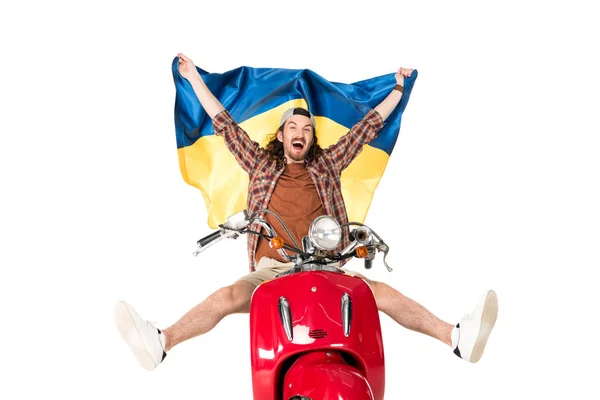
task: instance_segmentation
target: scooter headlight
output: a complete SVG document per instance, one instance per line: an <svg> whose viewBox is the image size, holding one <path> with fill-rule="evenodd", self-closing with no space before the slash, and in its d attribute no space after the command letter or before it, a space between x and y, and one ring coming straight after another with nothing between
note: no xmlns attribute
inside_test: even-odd
<svg viewBox="0 0 600 400"><path fill-rule="evenodd" d="M316 218L311 224L309 228L309 238L316 247L321 250L332 250L336 248L341 239L341 228L338 222L332 217L323 215Z"/></svg>

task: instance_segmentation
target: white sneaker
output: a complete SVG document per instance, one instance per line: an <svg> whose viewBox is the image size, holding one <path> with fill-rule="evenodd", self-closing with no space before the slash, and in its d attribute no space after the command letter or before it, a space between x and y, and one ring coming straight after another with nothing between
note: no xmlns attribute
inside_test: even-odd
<svg viewBox="0 0 600 400"><path fill-rule="evenodd" d="M121 336L130 347L137 359L144 368L148 370L152 370L163 361L166 356L164 349L164 336L161 331L149 322L142 320L132 307L127 302L121 301L115 305L115 321L119 332Z"/></svg>
<svg viewBox="0 0 600 400"><path fill-rule="evenodd" d="M464 317L456 326L452 332L452 345L457 356L473 363L478 362L482 355L488 339L496 321L498 312L498 306L497 295L493 290L489 290L484 294L472 313Z"/></svg>

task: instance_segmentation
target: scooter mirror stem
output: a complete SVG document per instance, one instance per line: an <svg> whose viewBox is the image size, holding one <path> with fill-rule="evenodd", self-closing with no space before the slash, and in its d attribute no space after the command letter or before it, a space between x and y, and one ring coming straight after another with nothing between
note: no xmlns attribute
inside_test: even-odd
<svg viewBox="0 0 600 400"><path fill-rule="evenodd" d="M236 229L240 229L244 228L249 225L247 210L243 210L235 214L231 215L223 225L225 227Z"/></svg>

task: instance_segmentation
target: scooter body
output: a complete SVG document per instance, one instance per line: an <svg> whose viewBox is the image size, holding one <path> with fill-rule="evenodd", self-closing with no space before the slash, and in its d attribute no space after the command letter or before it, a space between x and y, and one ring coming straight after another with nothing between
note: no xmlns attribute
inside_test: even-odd
<svg viewBox="0 0 600 400"><path fill-rule="evenodd" d="M373 292L363 279L340 272L322 271L302 271L279 277L261 284L255 291L251 301L250 313L252 377L254 400L383 400L385 384L384 353L379 316Z"/></svg>
<svg viewBox="0 0 600 400"><path fill-rule="evenodd" d="M232 216L215 232L199 240L196 255L223 239L235 238L243 234L259 235L285 259L292 262L293 267L257 287L252 295L250 309L250 335L253 396L254 400L383 400L385 384L384 351L378 310L372 290L363 279L347 274L340 267L345 261L355 257L365 259L365 268L369 269L377 252L384 253L383 264L392 272L386 261L389 248L379 235L362 223L347 223L342 226L330 216L319 216L311 223L307 236L303 238L302 245L286 243L260 215L274 212L264 209L249 216L245 210ZM354 240L338 253L334 251L340 242L342 229L348 229L352 224L358 228L348 232ZM266 234L256 230L256 225L264 229ZM283 229L290 231L282 221Z"/></svg>

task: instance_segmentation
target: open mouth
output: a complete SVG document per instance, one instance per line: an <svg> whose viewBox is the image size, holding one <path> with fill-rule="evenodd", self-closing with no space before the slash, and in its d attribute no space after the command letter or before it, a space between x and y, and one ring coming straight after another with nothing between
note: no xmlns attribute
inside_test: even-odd
<svg viewBox="0 0 600 400"><path fill-rule="evenodd" d="M297 141L292 141L292 147L296 150L302 150L305 146L304 142L296 140Z"/></svg>

